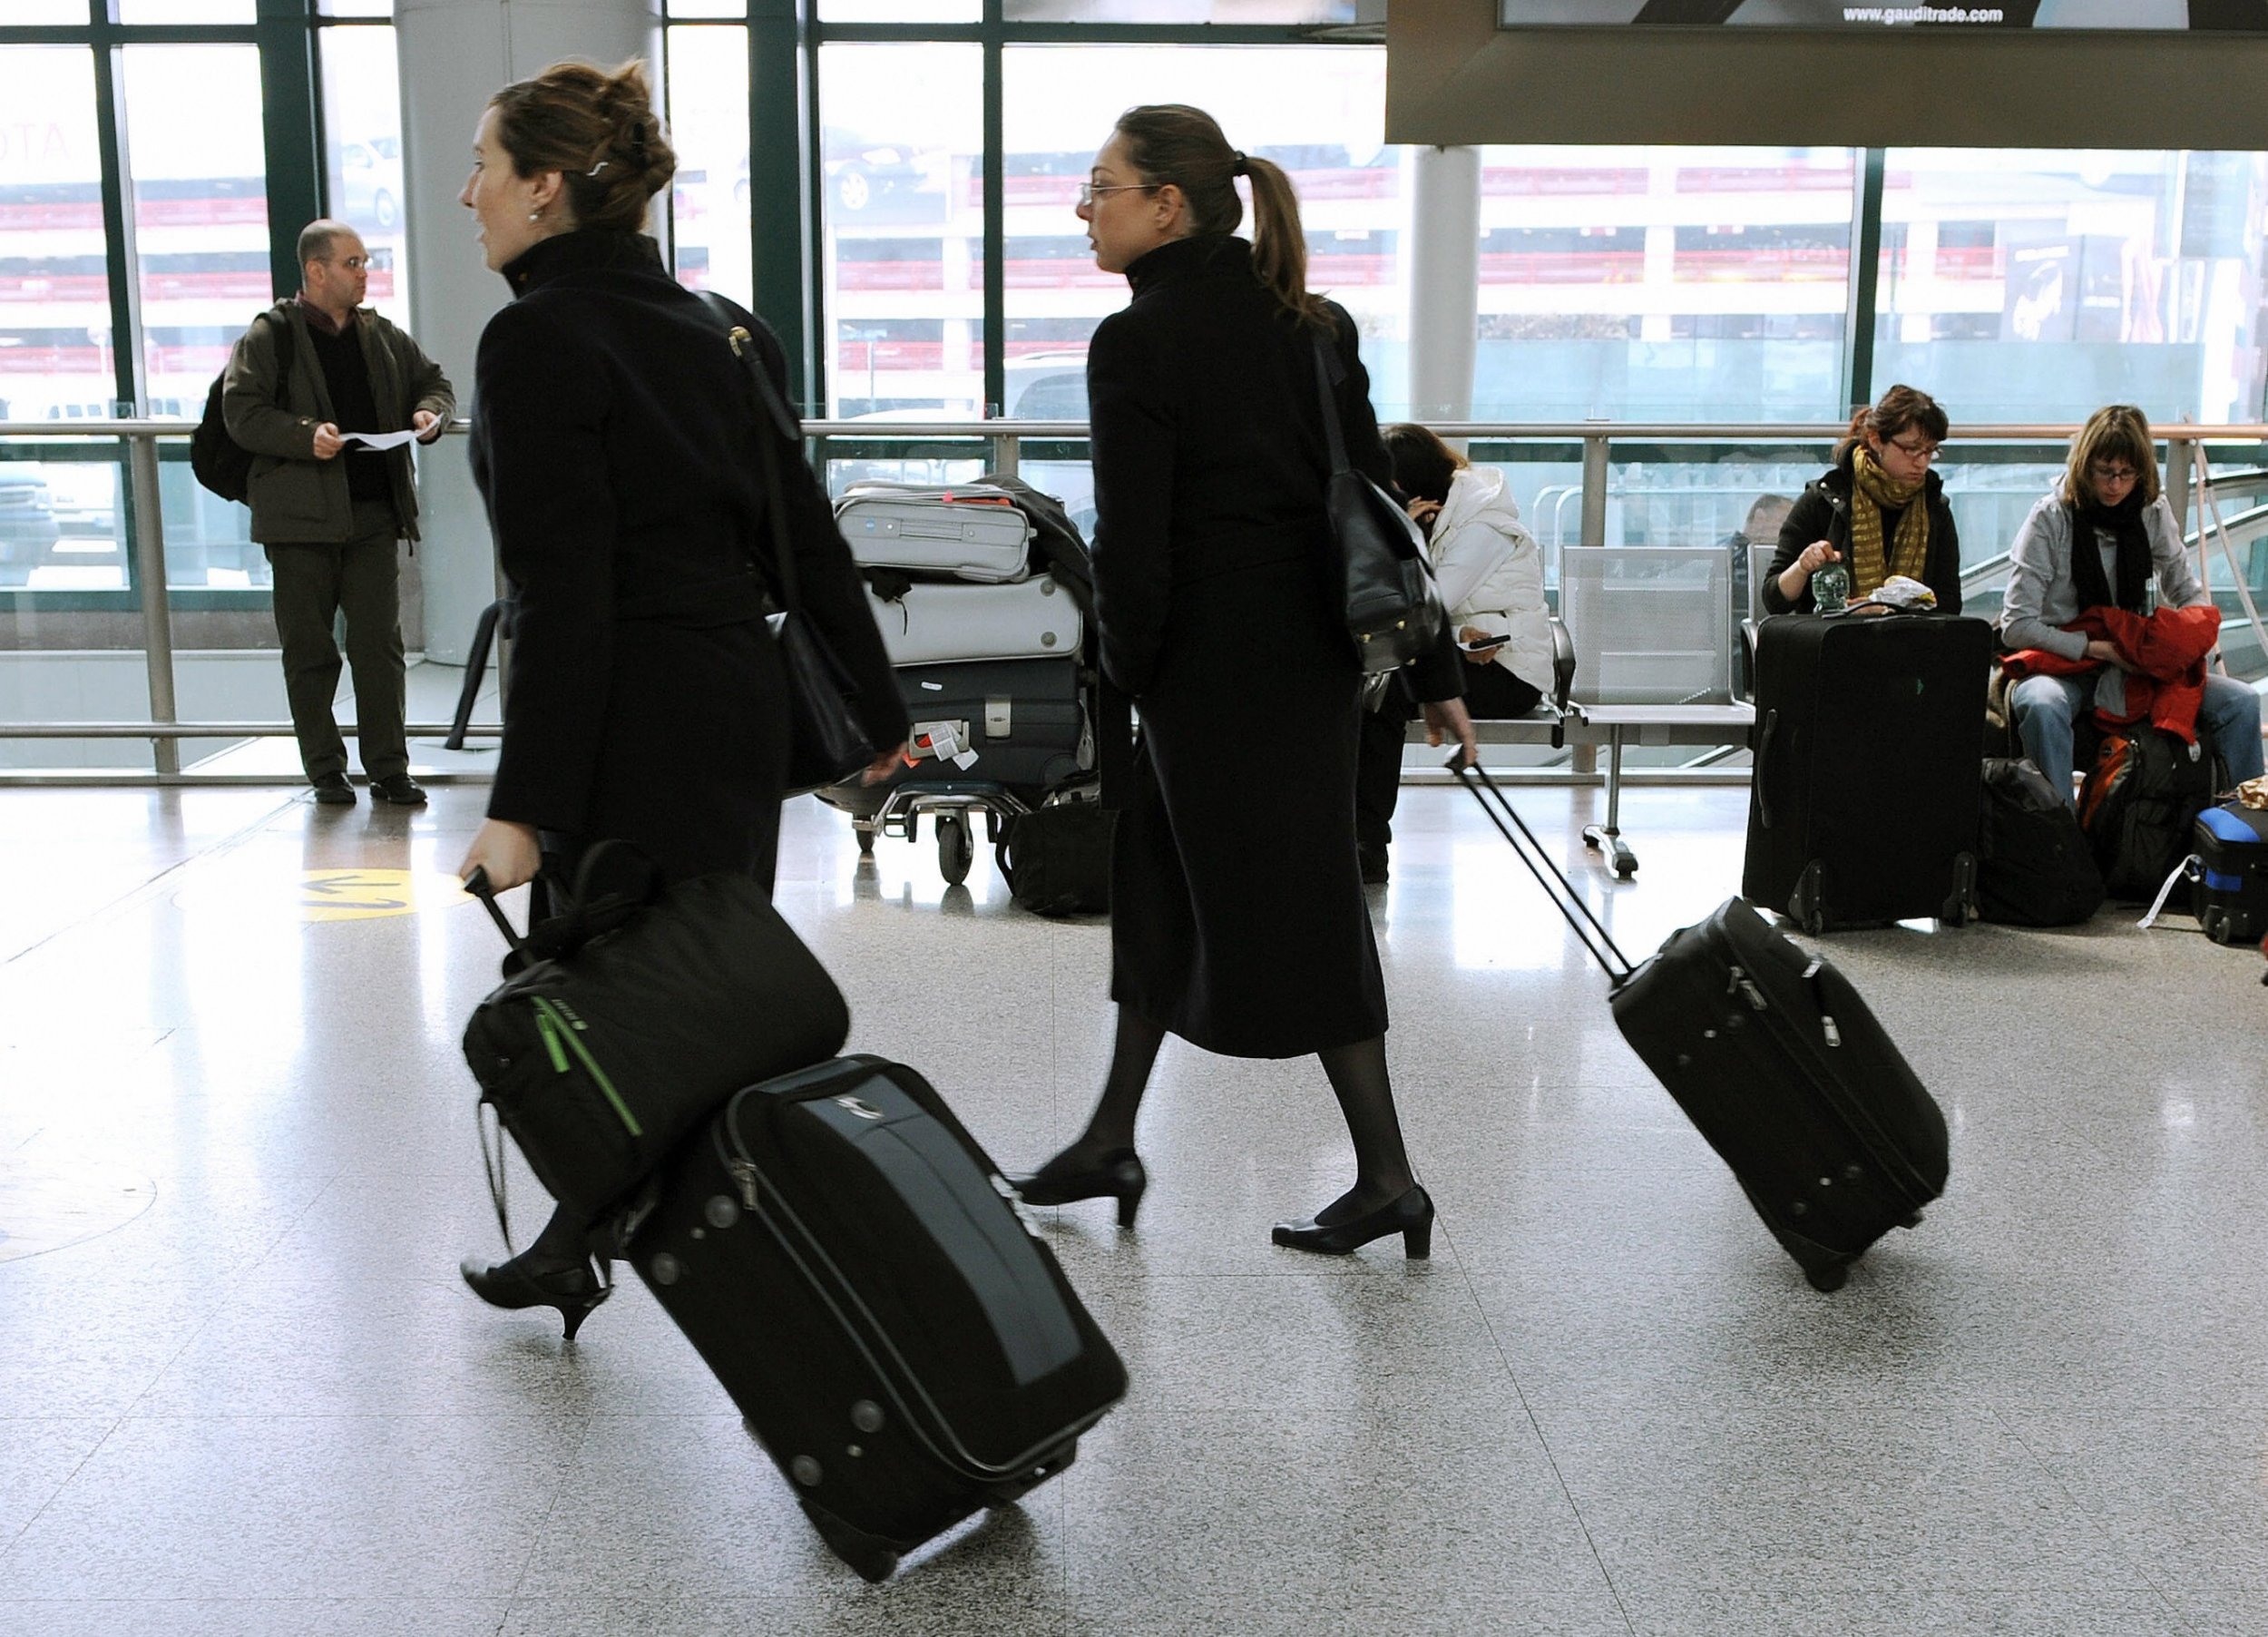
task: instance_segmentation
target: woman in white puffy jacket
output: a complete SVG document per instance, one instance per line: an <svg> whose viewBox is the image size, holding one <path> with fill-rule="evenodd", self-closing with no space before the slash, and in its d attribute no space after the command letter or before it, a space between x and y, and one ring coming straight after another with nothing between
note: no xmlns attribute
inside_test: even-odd
<svg viewBox="0 0 2268 1637"><path fill-rule="evenodd" d="M1464 677L1467 711L1477 720L1526 716L1552 685L1552 653L1540 548L1523 524L1501 472L1475 467L1422 426L1403 424L1382 429L1403 497L1427 536L1443 606L1469 663ZM1374 883L1386 879L1392 817L1397 801L1404 730L1412 708L1399 690L1393 690L1365 721L1357 782L1357 840L1364 880Z"/></svg>

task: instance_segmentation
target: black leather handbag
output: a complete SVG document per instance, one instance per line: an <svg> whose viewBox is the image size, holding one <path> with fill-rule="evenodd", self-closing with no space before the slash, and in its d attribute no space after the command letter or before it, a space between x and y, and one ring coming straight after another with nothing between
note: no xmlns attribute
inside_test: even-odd
<svg viewBox="0 0 2268 1637"><path fill-rule="evenodd" d="M789 723L788 753L784 794L796 795L843 782L874 761L876 752L848 701L857 691L850 674L798 606L792 535L783 485L779 444L796 442L797 423L762 367L749 331L736 321L732 309L713 295L707 299L727 327L728 342L748 373L759 411L754 430L763 468L779 608L767 620L786 675Z"/></svg>
<svg viewBox="0 0 2268 1637"><path fill-rule="evenodd" d="M1325 498L1344 596L1347 625L1365 673L1391 672L1432 650L1443 628L1444 614L1422 537L1413 521L1378 484L1351 466L1332 386L1333 363L1324 338L1315 338L1316 375L1332 468Z"/></svg>

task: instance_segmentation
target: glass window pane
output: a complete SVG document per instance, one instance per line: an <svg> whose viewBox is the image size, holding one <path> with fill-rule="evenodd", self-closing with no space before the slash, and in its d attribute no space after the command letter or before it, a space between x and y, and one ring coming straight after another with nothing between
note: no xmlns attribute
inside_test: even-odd
<svg viewBox="0 0 2268 1637"><path fill-rule="evenodd" d="M1005 0L1003 17L1010 22L1092 23L1100 24L1344 25L1356 21L1355 0Z"/></svg>
<svg viewBox="0 0 2268 1637"><path fill-rule="evenodd" d="M823 46L819 56L824 194L821 207L829 415L975 417L983 401L981 55L975 44L838 44Z"/></svg>
<svg viewBox="0 0 2268 1637"><path fill-rule="evenodd" d="M747 35L740 28L673 27L669 32L667 101L670 135L679 162L670 199L675 276L689 289L718 291L747 306L752 299Z"/></svg>
<svg viewBox="0 0 2268 1637"><path fill-rule="evenodd" d="M393 15L393 0L318 0L318 10L320 15L337 17L365 17L391 18Z"/></svg>
<svg viewBox="0 0 2268 1637"><path fill-rule="evenodd" d="M117 0L116 18L121 24L172 25L247 24L257 21L257 0Z"/></svg>
<svg viewBox="0 0 2268 1637"><path fill-rule="evenodd" d="M818 17L824 23L970 23L979 21L982 15L981 0L819 0Z"/></svg>
<svg viewBox="0 0 2268 1637"><path fill-rule="evenodd" d="M367 301L403 327L409 328L407 246L395 31L388 27L322 30L319 47L325 128L327 211L357 229L371 257Z"/></svg>
<svg viewBox="0 0 2268 1637"><path fill-rule="evenodd" d="M2263 371L2256 292L2267 259L2257 226L2268 203L2268 156L2257 153L1892 150L1887 157L1875 381L1908 380L1940 397L1956 421L2078 420L2106 402L2140 403L2156 418L2251 421L2263 413Z"/></svg>
<svg viewBox="0 0 2268 1637"><path fill-rule="evenodd" d="M1490 147L1483 150L1479 309L1473 413L1477 418L1558 419L1590 417L1749 421L1839 419L1853 178L1851 150Z"/></svg>
<svg viewBox="0 0 2268 1637"><path fill-rule="evenodd" d="M257 49L250 46L129 45L124 52L126 126L141 294L145 397L149 414L193 419L200 416L209 389L247 323L273 299L266 204L261 95ZM169 583L185 586L249 585L258 551L246 546L247 515L240 505L202 505L185 464L168 463L167 503Z"/></svg>
<svg viewBox="0 0 2268 1637"><path fill-rule="evenodd" d="M747 15L747 0L667 0L667 15L673 20L703 19L743 19Z"/></svg>
<svg viewBox="0 0 2268 1637"><path fill-rule="evenodd" d="M1384 418L1407 413L1405 153L1383 143L1384 53L1344 47L1038 46L1011 49L1004 59L1004 158L1007 415L1021 418L1085 418L1085 347L1098 321L1129 299L1125 279L1096 269L1075 208L1078 191L1118 112L1134 100L1192 103L1215 115L1231 142L1284 165L1299 192L1309 251L1309 284L1344 305L1360 325L1374 403ZM1076 508L1088 503L1084 491L1063 497ZM1251 231L1248 208L1239 231Z"/></svg>
<svg viewBox="0 0 2268 1637"><path fill-rule="evenodd" d="M94 54L81 47L0 46L0 104L11 112L0 130L0 419L54 419L107 416L114 410L116 391L94 93Z"/></svg>
<svg viewBox="0 0 2268 1637"><path fill-rule="evenodd" d="M0 13L0 25L85 25L90 15L86 0L10 0L5 11Z"/></svg>

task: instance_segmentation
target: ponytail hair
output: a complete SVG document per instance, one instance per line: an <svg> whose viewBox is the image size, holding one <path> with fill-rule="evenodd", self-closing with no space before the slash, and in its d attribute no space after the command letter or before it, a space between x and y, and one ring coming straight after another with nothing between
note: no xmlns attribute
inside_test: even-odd
<svg viewBox="0 0 2268 1637"><path fill-rule="evenodd" d="M577 226L635 233L644 227L651 198L674 176L677 162L653 103L642 61L634 59L609 72L582 62L558 62L534 77L508 85L491 97L498 139L522 179L557 171Z"/></svg>
<svg viewBox="0 0 2268 1637"><path fill-rule="evenodd" d="M1151 187L1173 184L1182 191L1195 235L1233 233L1242 222L1243 206L1233 182L1239 175L1247 178L1254 205L1253 258L1256 273L1285 309L1303 322L1325 329L1330 323L1326 303L1305 289L1306 249L1296 193L1287 174L1271 161L1248 156L1230 147L1215 119L1199 109L1181 104L1143 105L1128 110L1117 123L1116 132L1126 141L1129 161Z"/></svg>
<svg viewBox="0 0 2268 1637"><path fill-rule="evenodd" d="M1861 407L1853 416L1845 437L1835 446L1834 458L1837 465L1871 433L1886 442L1916 426L1933 443L1942 443L1950 431L1949 417L1932 397L1903 384L1892 386L1873 406Z"/></svg>

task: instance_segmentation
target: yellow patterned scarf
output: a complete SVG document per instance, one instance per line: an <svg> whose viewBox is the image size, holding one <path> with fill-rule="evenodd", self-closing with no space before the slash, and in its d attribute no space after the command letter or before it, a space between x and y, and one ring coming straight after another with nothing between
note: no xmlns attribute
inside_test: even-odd
<svg viewBox="0 0 2268 1637"><path fill-rule="evenodd" d="M1906 485L1892 482L1862 445L1853 451L1854 495L1850 527L1852 595L1853 602L1872 595L1892 573L1921 580L1925 566L1929 542L1927 503L1921 499L1928 477ZM1882 522L1882 509L1903 509L1886 561Z"/></svg>

